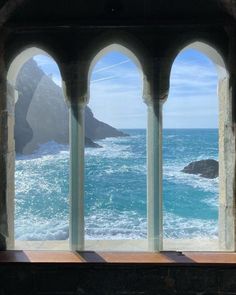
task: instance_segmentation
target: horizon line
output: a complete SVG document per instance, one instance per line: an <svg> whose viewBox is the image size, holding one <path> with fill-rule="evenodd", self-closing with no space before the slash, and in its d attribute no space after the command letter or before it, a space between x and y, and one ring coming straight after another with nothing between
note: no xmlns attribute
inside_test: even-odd
<svg viewBox="0 0 236 295"><path fill-rule="evenodd" d="M201 128L195 127L190 128L188 127L179 127L181 128L177 127L178 128L173 127L170 127L166 128L161 128L164 130L172 129L187 130L197 129L197 130L201 129L205 130L203 129L209 129L216 130L220 128L216 127L199 127ZM130 127L115 127L113 128L120 129L133 129L131 130L147 129L147 127L134 128Z"/></svg>

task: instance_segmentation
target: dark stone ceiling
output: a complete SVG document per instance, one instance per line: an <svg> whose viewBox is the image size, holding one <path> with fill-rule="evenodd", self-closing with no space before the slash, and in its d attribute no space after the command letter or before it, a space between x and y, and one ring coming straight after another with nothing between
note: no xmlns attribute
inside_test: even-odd
<svg viewBox="0 0 236 295"><path fill-rule="evenodd" d="M236 16L236 1L232 0L144 0L55 0L10 0L8 1L0 0L0 7L2 9L10 3L14 3L14 9L9 12L9 22L26 24L35 23L53 23L57 22L66 23L100 23L105 24L114 22L122 24L122 22L127 23L153 23L176 21L201 21L208 22L219 21L228 16Z"/></svg>
<svg viewBox="0 0 236 295"><path fill-rule="evenodd" d="M35 25L56 25L54 24L67 25L75 24L82 25L136 25L175 24L176 22L189 23L221 23L227 21L234 21L236 18L236 0L142 0L51 0L0 0L0 23L6 23L26 26Z"/></svg>
<svg viewBox="0 0 236 295"><path fill-rule="evenodd" d="M220 3L223 10L224 10L230 15L234 17L235 20L236 18L236 0L220 0Z"/></svg>

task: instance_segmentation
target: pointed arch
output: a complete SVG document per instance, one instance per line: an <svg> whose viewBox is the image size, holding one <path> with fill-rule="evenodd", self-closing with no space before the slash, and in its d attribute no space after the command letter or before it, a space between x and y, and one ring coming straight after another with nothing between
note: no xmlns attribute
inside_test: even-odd
<svg viewBox="0 0 236 295"><path fill-rule="evenodd" d="M109 137L118 137L114 143L117 147L117 158L122 157L122 145L131 146L131 144L145 144L141 149L141 153L139 158L140 164L145 166L145 172L138 177L139 181L133 189L133 193L129 193L127 188L133 184L130 181L131 177L129 168L124 172L119 172L123 164L131 168L131 164L129 156L125 157L122 164L109 157L106 153L113 145L112 141L101 138L101 145L104 156L100 161L100 165L96 171L97 176L87 172L91 170L93 158L87 152L86 159L86 166L85 183L90 183L91 178L92 187L96 187L96 191L93 189L94 198L89 201L89 194L85 199L85 208L93 208L92 204L88 206L89 202L95 203L94 207L101 203L105 205L100 211L105 218L105 212L112 212L111 216L115 215L115 218L110 217L109 228L102 238L107 239L113 235L114 240L119 241L116 246L119 249L129 249L129 241L133 239L134 234L133 229L129 229L129 225L134 221L131 212L130 203L134 203L141 204L142 210L133 209L138 216L140 216L140 220L146 219L146 204L146 126L141 128L137 128L137 120L132 126L133 110L129 112L128 109L135 109L134 104L134 100L145 108L147 107L142 100L142 93L140 87L143 76L141 63L135 54L126 47L116 43L112 43L99 51L92 59L89 67L88 76L88 82L91 82L92 72L96 63L110 54L110 63L104 69L108 70L114 66L122 64L127 59L132 66L128 66L129 72L125 66L122 71L123 75L119 75L122 81L119 81L119 90L116 87L112 94L113 103L109 104L109 99L105 96L104 101L99 99L93 110L101 107L101 120L103 113L107 112L106 101L108 102L108 113L111 114L112 120L103 120L108 124L122 130L117 130L117 135L106 136ZM125 73L135 73L135 85L133 89L137 90L129 101L129 95L119 96L115 97L116 91L122 90L122 94L125 90L130 85L126 78L124 80ZM119 195L124 197L124 208L126 205L127 214L126 221L122 221L122 211L117 204L117 200L120 200ZM112 179L116 173L125 173L126 177L120 177L119 183L114 181L112 184ZM137 235L141 236L146 234L145 230L141 226L141 220L137 227ZM125 222L128 228L126 232L122 230L121 223ZM89 238L85 240L85 246L90 248ZM96 100L96 93L92 94L91 100ZM89 231L89 224L85 222L87 231ZM114 171L112 174L107 174L107 170ZM110 204L107 208L106 199L109 200ZM106 246L109 250L112 244L109 243ZM116 81L110 83L116 86ZM140 142L136 138L143 138ZM119 119L115 121L116 114ZM120 119L123 114L125 119ZM98 185L103 182L103 187ZM146 117L144 121L146 124ZM109 207L113 208L112 211ZM102 227L106 226L105 223ZM124 237L124 240L120 237Z"/></svg>
<svg viewBox="0 0 236 295"><path fill-rule="evenodd" d="M60 69L54 57L46 51L38 47L28 47L20 52L9 63L7 75L7 108L8 148L9 154L7 160L7 193L8 205L11 209L11 213L9 223L9 234L12 246L14 243L14 219L18 216L14 214L15 199L18 195L18 190L15 191L15 162L15 155L17 151L20 154L30 154L39 147L38 143L46 143L52 139L61 144L66 136L67 125L61 115L60 118L56 111L51 111L47 104L52 104L47 95L39 96L35 95L37 89L39 94L45 82L51 79L43 74L43 70L37 70L37 63L35 60L32 64L38 75L31 75L31 66L29 73L25 74L23 79L24 83L21 80L21 87L19 87L19 82L18 77L21 73L23 66L34 57L39 55L48 57L56 63L60 74ZM63 96L54 84L55 95L58 99L56 102L61 113L65 110ZM66 128L58 128L58 134L55 127L59 126L58 121ZM17 86L22 90L19 94L20 99L17 103L18 97ZM50 132L46 133L42 127L51 126L51 128L44 128ZM43 138L39 136L44 133L45 135ZM40 176L41 169L37 175ZM37 119L35 119L35 114L37 114ZM39 176L34 178L38 180ZM55 138L59 138L58 142ZM54 138L52 135L56 134ZM25 86L26 90L23 90ZM51 124L57 121L57 123ZM23 139L21 142L21 136Z"/></svg>
<svg viewBox="0 0 236 295"><path fill-rule="evenodd" d="M189 49L194 49L206 56L214 65L218 79L217 90L217 94L219 102L219 109L218 113L219 123L219 180L219 228L219 244L218 249L223 250L230 250L234 249L234 237L235 219L231 211L234 206L234 196L232 188L234 181L235 169L234 165L235 161L235 138L233 130L232 99L229 90L229 74L225 58L217 47L204 41L195 41L186 43L181 48L179 47L172 56L172 65L179 54Z"/></svg>
<svg viewBox="0 0 236 295"><path fill-rule="evenodd" d="M222 78L228 77L229 73L228 72L227 65L223 56L220 52L216 46L211 45L204 41L187 41L189 42L185 42L185 44L179 47L177 51L172 55L172 64L173 64L177 56L183 52L189 49L193 49L199 51L210 59L216 67L217 74L219 79L224 79Z"/></svg>
<svg viewBox="0 0 236 295"><path fill-rule="evenodd" d="M56 63L59 69L59 70L61 74L60 67L60 66L56 59L52 54L47 52L47 50L45 50L39 47L31 46L33 47L28 47L24 49L13 58L7 70L7 82L11 87L15 88L16 84L17 77L20 71L20 70L25 63L32 58L37 55L43 55L52 58Z"/></svg>
<svg viewBox="0 0 236 295"><path fill-rule="evenodd" d="M144 77L143 67L141 63L135 54L130 49L125 46L121 45L117 43L113 43L109 45L108 45L99 51L91 60L88 72L88 93L89 91L89 84L91 79L91 75L94 67L100 59L108 53L112 51L116 51L128 57L136 66L139 71L142 81L143 81L142 86L143 97L144 97L144 93L146 90L145 83L146 79ZM88 94L88 100L89 98L89 92Z"/></svg>
<svg viewBox="0 0 236 295"><path fill-rule="evenodd" d="M182 51L184 51L190 49L194 49L199 51L204 54L215 64L219 80L220 79L224 79L222 78L228 77L228 71L224 59L217 49L210 45L204 42L200 41L197 41L190 44L181 50Z"/></svg>

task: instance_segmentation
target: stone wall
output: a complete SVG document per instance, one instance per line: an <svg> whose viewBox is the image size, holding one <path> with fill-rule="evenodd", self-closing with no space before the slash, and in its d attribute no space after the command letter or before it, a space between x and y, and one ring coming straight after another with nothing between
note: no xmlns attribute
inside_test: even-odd
<svg viewBox="0 0 236 295"><path fill-rule="evenodd" d="M236 295L236 285L235 281L236 271L236 267L227 265L215 266L204 265L200 266L192 265L180 265L162 266L154 264L116 264L92 263L82 264L58 263L54 264L46 263L10 263L6 264L0 264L0 275L1 279L0 294L15 295L31 295L35 294L46 295L143 295L228 295Z"/></svg>

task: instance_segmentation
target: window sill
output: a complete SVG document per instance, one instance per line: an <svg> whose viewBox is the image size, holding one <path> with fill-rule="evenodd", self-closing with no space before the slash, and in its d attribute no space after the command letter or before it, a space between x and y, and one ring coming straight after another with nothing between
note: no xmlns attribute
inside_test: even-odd
<svg viewBox="0 0 236 295"><path fill-rule="evenodd" d="M60 251L29 251L10 250L6 251L0 251L0 263L64 263L77 263L81 264L88 263L123 264L144 264L167 265L210 265L224 265L222 264L232 265L236 264L236 253L218 252L186 252L164 251L160 253L142 252L100 252L86 251L82 252Z"/></svg>

